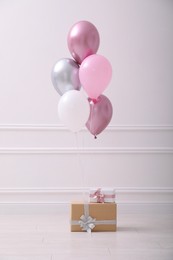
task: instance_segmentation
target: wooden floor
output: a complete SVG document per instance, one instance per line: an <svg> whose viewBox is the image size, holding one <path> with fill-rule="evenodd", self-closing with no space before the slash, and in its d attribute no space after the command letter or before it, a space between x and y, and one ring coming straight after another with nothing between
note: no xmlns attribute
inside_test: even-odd
<svg viewBox="0 0 173 260"><path fill-rule="evenodd" d="M69 214L65 213L31 214L30 212L24 214L0 213L0 260L57 260L70 259L111 260L173 260L173 214L149 214L145 213L139 214L118 214L118 232L93 233L90 235L86 233L71 233L69 230Z"/></svg>

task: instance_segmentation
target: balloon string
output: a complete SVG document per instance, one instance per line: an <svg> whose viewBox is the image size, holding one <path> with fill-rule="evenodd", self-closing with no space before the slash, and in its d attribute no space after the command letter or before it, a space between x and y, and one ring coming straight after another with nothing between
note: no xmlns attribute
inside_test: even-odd
<svg viewBox="0 0 173 260"><path fill-rule="evenodd" d="M93 118L94 104L95 104L93 99L92 101L91 99L90 104L90 129L92 133L93 131L92 127L93 125ZM96 134L92 134L94 135L94 139L98 139L97 138Z"/></svg>
<svg viewBox="0 0 173 260"><path fill-rule="evenodd" d="M79 171L81 178L82 194L83 199L84 203L87 203L88 202L87 198L86 189L86 178L84 168L82 163L80 150L79 143L78 134L76 131L75 135L76 143L76 150L77 160Z"/></svg>
<svg viewBox="0 0 173 260"><path fill-rule="evenodd" d="M90 130L91 130L91 132L93 132L92 126L93 126L93 109L94 109L94 102L92 100L90 104L91 110L90 110L90 118L91 120L90 120ZM94 135L95 136L95 135ZM95 138L95 137L94 137Z"/></svg>

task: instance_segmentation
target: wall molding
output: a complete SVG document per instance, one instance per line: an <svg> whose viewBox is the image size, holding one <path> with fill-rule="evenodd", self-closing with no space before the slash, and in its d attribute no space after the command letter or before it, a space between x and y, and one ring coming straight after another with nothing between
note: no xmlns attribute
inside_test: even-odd
<svg viewBox="0 0 173 260"><path fill-rule="evenodd" d="M80 153L81 154L172 154L173 152L172 140L173 136L173 125L123 125L125 126L117 125L110 125L108 126L102 139L98 140L100 142L93 142L93 137L87 134L87 129L83 128L82 133L80 132L76 135L63 126L62 125L40 124L18 124L4 125L0 124L0 141L1 145L0 150L0 154L74 154ZM63 142L63 138L67 138L67 142Z"/></svg>
<svg viewBox="0 0 173 260"><path fill-rule="evenodd" d="M0 131L6 130L17 131L35 131L39 130L44 131L70 131L65 126L57 124L1 124L0 127ZM106 129L106 131L173 131L173 125L109 125ZM82 131L87 131L87 129L86 128L82 128Z"/></svg>
<svg viewBox="0 0 173 260"><path fill-rule="evenodd" d="M73 188L66 187L62 188L0 188L0 204L60 204L68 204L72 201L87 201L88 197L89 188L77 188L79 187ZM131 187L133 188L125 187L117 187L116 190L116 200L117 204L160 204L173 204L173 187L166 188L164 187L155 188L153 187L147 188Z"/></svg>
<svg viewBox="0 0 173 260"><path fill-rule="evenodd" d="M7 147L9 148L0 148L0 154L79 154L77 153L84 154L173 154L173 148L167 147L141 147L137 148L125 147L116 147L110 148L111 147L106 147L92 148L94 147L88 148L82 148L62 147L58 148L48 147L15 147L17 148L11 147Z"/></svg>

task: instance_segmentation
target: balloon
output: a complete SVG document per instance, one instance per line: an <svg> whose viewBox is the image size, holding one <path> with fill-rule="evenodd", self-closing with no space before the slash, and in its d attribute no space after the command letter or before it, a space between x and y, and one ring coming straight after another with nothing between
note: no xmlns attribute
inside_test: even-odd
<svg viewBox="0 0 173 260"><path fill-rule="evenodd" d="M88 101L84 95L83 94L83 93L76 90L72 90L67 92L60 98L60 100L58 106L58 112L60 120L73 132L77 132L84 126L88 119L90 111L90 107Z"/></svg>
<svg viewBox="0 0 173 260"><path fill-rule="evenodd" d="M91 55L96 53L99 47L100 38L96 27L91 23L87 21L81 21L73 25L68 34L68 36L67 41L69 50L74 59L80 64L87 56Z"/></svg>
<svg viewBox="0 0 173 260"><path fill-rule="evenodd" d="M62 59L57 62L54 66L52 70L51 76L52 82L55 88L60 95L62 95L66 92L70 90L80 90L81 86L79 78L79 66L74 60L65 58L67 59Z"/></svg>
<svg viewBox="0 0 173 260"><path fill-rule="evenodd" d="M79 70L79 77L82 85L89 97L93 99L97 99L107 87L111 79L112 74L112 70L111 65L107 59L100 55L95 54L88 56L82 63Z"/></svg>
<svg viewBox="0 0 173 260"><path fill-rule="evenodd" d="M88 120L86 124L86 126L92 135L93 134L96 138L96 135L100 134L107 126L111 120L113 112L113 110L112 105L110 101L106 96L102 95L96 100L88 99L90 104L90 115Z"/></svg>

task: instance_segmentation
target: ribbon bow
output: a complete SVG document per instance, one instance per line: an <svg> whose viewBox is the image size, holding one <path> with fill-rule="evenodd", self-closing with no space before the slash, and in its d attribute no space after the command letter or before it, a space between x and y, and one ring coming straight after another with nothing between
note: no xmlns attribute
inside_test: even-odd
<svg viewBox="0 0 173 260"><path fill-rule="evenodd" d="M83 230L89 232L87 233L91 233L91 231L95 226L94 222L95 224L96 219L94 219L90 216L88 216L82 215L80 218L79 222L80 226L82 229Z"/></svg>
<svg viewBox="0 0 173 260"><path fill-rule="evenodd" d="M102 193L100 187L98 190L97 189L95 193L94 191L93 198L97 199L97 203L104 203L104 199L105 195Z"/></svg>

